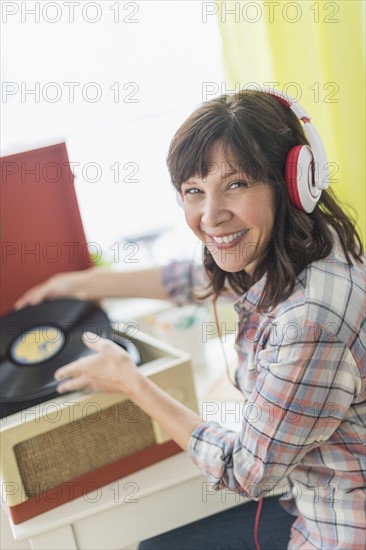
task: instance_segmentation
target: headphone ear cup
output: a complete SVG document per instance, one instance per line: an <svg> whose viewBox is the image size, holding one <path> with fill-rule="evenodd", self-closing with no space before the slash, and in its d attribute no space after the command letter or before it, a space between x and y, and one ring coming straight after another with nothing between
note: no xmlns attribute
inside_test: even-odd
<svg viewBox="0 0 366 550"><path fill-rule="evenodd" d="M299 145L291 149L287 157L285 174L287 191L292 204L299 209L308 213L313 211L321 195L321 191L315 186L314 181L313 162L314 164L313 156L310 147L306 145Z"/></svg>
<svg viewBox="0 0 366 550"><path fill-rule="evenodd" d="M303 209L300 199L298 189L298 160L300 152L303 146L299 145L292 148L288 154L286 162L285 176L287 192L291 203L296 207L301 210Z"/></svg>

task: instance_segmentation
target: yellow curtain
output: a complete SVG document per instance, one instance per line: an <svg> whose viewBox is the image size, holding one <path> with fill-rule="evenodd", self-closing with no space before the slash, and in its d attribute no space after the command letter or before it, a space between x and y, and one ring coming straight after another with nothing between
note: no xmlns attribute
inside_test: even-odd
<svg viewBox="0 0 366 550"><path fill-rule="evenodd" d="M331 186L344 205L349 205L358 221L358 228L365 244L366 240L365 153L365 4L364 0L313 1L309 0L298 0L293 2L286 0L240 1L216 1L215 13L218 18L223 44L223 57L226 79L225 87L230 90L258 85L263 87L271 86L298 98L303 106L310 114L323 139L331 167Z"/></svg>

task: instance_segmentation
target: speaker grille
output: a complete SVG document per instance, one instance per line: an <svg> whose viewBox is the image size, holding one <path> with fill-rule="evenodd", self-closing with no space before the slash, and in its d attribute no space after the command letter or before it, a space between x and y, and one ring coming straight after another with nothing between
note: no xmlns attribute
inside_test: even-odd
<svg viewBox="0 0 366 550"><path fill-rule="evenodd" d="M104 409L99 408L96 412L18 444L14 448L15 454L26 495L31 497L83 475L154 444L155 441L151 418L131 401L127 400Z"/></svg>

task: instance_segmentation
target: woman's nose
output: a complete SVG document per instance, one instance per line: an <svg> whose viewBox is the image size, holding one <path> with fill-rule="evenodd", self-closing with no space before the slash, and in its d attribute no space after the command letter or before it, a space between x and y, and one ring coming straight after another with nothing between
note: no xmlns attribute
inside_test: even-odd
<svg viewBox="0 0 366 550"><path fill-rule="evenodd" d="M201 219L202 224L207 228L212 228L218 225L223 222L230 220L232 215L230 211L225 204L224 199L220 196L210 196L206 195L204 202L203 200Z"/></svg>

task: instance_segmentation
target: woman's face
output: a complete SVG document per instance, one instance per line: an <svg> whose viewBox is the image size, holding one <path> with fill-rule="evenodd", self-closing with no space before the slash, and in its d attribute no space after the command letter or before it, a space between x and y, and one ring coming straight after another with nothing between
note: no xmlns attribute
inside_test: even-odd
<svg viewBox="0 0 366 550"><path fill-rule="evenodd" d="M252 184L243 172L231 168L236 165L235 160L224 157L221 144L217 141L211 149L208 161L209 171L208 175L203 178L195 176L183 183L181 189L186 220L190 228L208 249L218 266L226 272L237 272L243 270L250 274L258 261L262 256L271 238L275 214L275 198L272 186L256 181Z"/></svg>

